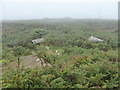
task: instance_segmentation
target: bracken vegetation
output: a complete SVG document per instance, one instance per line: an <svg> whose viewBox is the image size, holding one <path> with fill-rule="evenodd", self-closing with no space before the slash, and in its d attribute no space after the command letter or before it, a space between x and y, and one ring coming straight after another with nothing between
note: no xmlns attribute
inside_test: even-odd
<svg viewBox="0 0 120 90"><path fill-rule="evenodd" d="M92 20L85 19L87 20L77 19L41 19L43 20L38 20L4 21L3 24L2 40L3 44L3 51L1 63L3 64L3 68L2 87L5 88L19 88L23 89L28 88L26 89L35 88L112 88L117 89L119 81L118 72L118 38L117 25L117 21L111 20ZM91 42L87 39L92 35L101 39L105 42ZM44 37L45 41L39 44L32 44L31 40ZM43 60L39 64L35 64L41 61L35 61L35 57ZM27 67L28 63L31 66Z"/></svg>

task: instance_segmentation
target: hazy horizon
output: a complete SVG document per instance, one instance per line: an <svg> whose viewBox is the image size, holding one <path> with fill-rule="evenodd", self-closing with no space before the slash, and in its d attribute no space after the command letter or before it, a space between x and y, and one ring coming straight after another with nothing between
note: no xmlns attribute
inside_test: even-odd
<svg viewBox="0 0 120 90"><path fill-rule="evenodd" d="M80 20L110 20L117 21L117 19L104 19L100 18L102 19L92 18L73 18L67 17L55 18L51 18L43 17L45 18L35 19L2 19L2 21L24 21L37 20L45 20L50 19L48 20L61 19L66 19L67 21L67 19ZM0 21L1 21L1 20L0 19Z"/></svg>
<svg viewBox="0 0 120 90"><path fill-rule="evenodd" d="M95 2L87 3L89 2L83 3L83 2L81 3L3 3L1 4L2 10L2 20L37 20L47 18L52 19L65 18L82 19L102 19L113 20L117 20L118 18L118 5L117 3L109 2Z"/></svg>

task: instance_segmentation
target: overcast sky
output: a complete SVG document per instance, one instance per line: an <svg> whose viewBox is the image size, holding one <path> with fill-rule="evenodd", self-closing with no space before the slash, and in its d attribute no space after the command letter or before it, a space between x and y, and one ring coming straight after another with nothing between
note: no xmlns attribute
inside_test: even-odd
<svg viewBox="0 0 120 90"><path fill-rule="evenodd" d="M50 18L61 18L65 17L80 18L87 18L94 19L92 18L99 19L117 19L118 17L118 3L116 2L28 2L5 2L1 4L2 8L2 19L5 20L10 20L27 19L33 19Z"/></svg>

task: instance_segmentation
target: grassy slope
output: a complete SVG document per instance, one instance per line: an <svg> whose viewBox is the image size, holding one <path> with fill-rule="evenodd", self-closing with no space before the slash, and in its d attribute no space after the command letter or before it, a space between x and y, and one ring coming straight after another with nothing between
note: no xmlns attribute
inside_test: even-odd
<svg viewBox="0 0 120 90"><path fill-rule="evenodd" d="M50 74L56 75L55 79L61 76L67 83L67 85L72 84L70 85L75 85L76 82L79 83L84 83L80 81L82 80L83 81L87 79L88 80L83 87L93 87L91 86L99 87L103 87L100 85L106 85L101 82L107 83L106 87L114 87L118 84L116 84L117 80L116 81L117 75L117 53L117 46L116 48L117 42L117 33L113 31L115 31L117 27L117 26L115 21L111 21L101 20L100 21L94 20L68 20L70 21L62 20L54 20L42 21L28 21L22 22L24 21L12 22L5 22L4 27L3 35L3 39L6 51L4 52L6 52L9 47L7 47L8 44L15 45L20 45L17 43L22 43L20 42L25 40L23 39L30 40L32 35L32 34L35 29L42 29L44 30L48 33L43 37L47 39L46 44L42 44L44 48L46 45L50 46L50 50L41 51L46 53L46 57L44 58L49 60L47 61L51 63L50 64L54 65L54 68L50 69L43 69L43 71L40 71L41 73ZM30 68L41 67L39 63L34 60L38 57L35 57L33 55L27 56L26 56L22 58L21 63L21 65L23 65ZM87 41L91 34L102 39L106 41L102 43L91 43ZM17 64L17 60L12 62L8 63L9 64L4 66L6 67L10 67L14 68ZM38 48L36 51L37 52L41 50L41 45L34 46ZM56 49L60 52L59 56L55 54ZM78 81L70 81L72 77L76 78L77 80ZM81 76L82 74L85 79L80 78ZM111 79L115 77L116 74L116 76L115 80L111 81L113 80ZM11 33L15 34L11 36ZM42 87L47 87L43 85ZM84 72L85 73L80 73L80 72ZM74 76L74 75L78 75L79 76ZM6 35L9 34L8 36ZM63 75L65 74L66 76ZM98 78L97 80L95 79ZM97 85L95 84L98 83Z"/></svg>

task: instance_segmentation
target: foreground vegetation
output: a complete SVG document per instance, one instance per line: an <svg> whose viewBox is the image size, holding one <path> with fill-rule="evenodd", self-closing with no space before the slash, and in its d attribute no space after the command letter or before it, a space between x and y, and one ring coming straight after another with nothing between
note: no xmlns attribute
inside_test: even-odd
<svg viewBox="0 0 120 90"><path fill-rule="evenodd" d="M3 60L2 58L3 66L3 88L113 88L117 89L119 80L118 75L118 38L117 22L112 20L90 20L68 19L42 19L44 20L12 21L4 21L3 24ZM21 67L5 69L4 70L4 66L8 65L12 62L14 62L28 55L36 56L43 59L45 63L49 63L51 66L44 66L33 68ZM100 38L104 40L104 42L89 42L88 39L91 35ZM38 38L43 38L46 40L42 43L38 44L34 44L30 41ZM16 65L20 65L20 61L19 64L17 62ZM45 47L50 47L48 48Z"/></svg>

